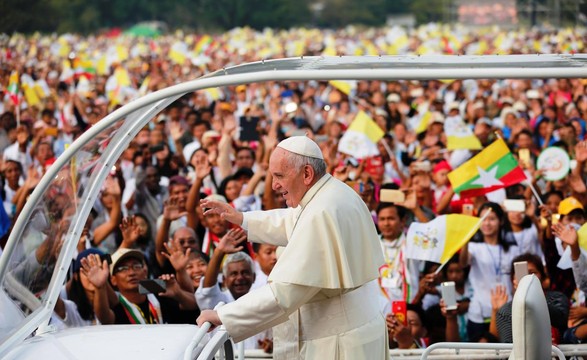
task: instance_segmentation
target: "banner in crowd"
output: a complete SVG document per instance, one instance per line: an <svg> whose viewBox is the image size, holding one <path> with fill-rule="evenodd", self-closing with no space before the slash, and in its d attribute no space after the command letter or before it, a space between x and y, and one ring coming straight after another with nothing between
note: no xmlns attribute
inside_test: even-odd
<svg viewBox="0 0 587 360"><path fill-rule="evenodd" d="M413 222L408 229L406 247L406 257L413 259L430 261L442 264L446 262L473 236L480 226L481 220L477 217L459 214L452 214L439 216L427 223L423 223Z"/></svg>
<svg viewBox="0 0 587 360"><path fill-rule="evenodd" d="M466 197L479 196L526 180L526 176L506 144L503 139L498 139L474 157L463 164L453 171L448 174L449 180L455 192L462 197Z"/></svg>
<svg viewBox="0 0 587 360"><path fill-rule="evenodd" d="M376 143L384 136L384 132L377 125L372 118L368 116L365 112L359 111L357 115L348 128L340 140L338 148L338 151L352 156L358 159L379 155L379 151Z"/></svg>
<svg viewBox="0 0 587 360"><path fill-rule="evenodd" d="M482 148L482 144L474 134L470 127L466 125L460 116L452 116L446 118L444 128L447 139L447 150L468 149L477 150Z"/></svg>

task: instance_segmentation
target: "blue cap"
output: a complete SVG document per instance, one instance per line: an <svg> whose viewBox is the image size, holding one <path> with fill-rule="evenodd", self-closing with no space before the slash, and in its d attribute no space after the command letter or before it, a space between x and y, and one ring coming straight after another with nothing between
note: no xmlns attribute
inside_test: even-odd
<svg viewBox="0 0 587 360"><path fill-rule="evenodd" d="M84 257L85 258L91 254L95 254L100 256L101 259L103 259L105 254L101 251L95 248L90 248L85 250L84 250L78 254L73 266L73 271L75 272L79 272L82 266L81 265L81 261Z"/></svg>

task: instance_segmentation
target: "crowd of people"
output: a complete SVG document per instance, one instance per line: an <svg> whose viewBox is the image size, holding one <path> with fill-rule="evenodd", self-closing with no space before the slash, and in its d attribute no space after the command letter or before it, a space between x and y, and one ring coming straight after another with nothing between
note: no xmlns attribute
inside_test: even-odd
<svg viewBox="0 0 587 360"><path fill-rule="evenodd" d="M379 234L386 264L381 264L381 312L386 316L390 345L402 349L424 347L438 341L511 342L511 300L517 286L512 263L526 260L529 272L538 276L546 293L555 343L579 343L587 339L586 259L576 233L586 220L587 190L584 171L587 160L587 81L583 79L494 80L366 81L349 82L350 93L333 83L319 81L258 83L198 91L184 96L154 117L138 134L113 168L86 224L69 277L55 309L54 322L67 326L106 324L195 323L198 313L221 302L231 302L265 283L277 259L278 247L246 243L246 232L215 214L204 215L199 203L202 198L225 202L242 212L287 207L282 197L272 189L272 173L267 171L270 155L280 140L295 135L306 135L320 145L329 173L356 190L370 210ZM585 32L579 29L542 32L489 31L485 33L439 25L429 25L409 30L398 27L375 29L348 28L337 31L298 29L287 31L236 29L221 35L175 33L153 39L109 35L0 36L0 113L1 189L0 229L5 237L44 172L77 137L114 110L140 96L232 65L269 58L308 55L576 53L584 51ZM453 191L447 175L477 152L447 149L446 117L460 117L485 147L502 137L526 173L528 181L481 196L462 198ZM405 258L406 234L411 222L427 222L442 214L467 213L485 217L479 230L468 244L437 273L439 264ZM339 151L339 141L360 110L369 115L385 134L378 144L379 154L359 159ZM569 174L557 180L545 180L535 163L542 150L553 146L562 148L572 160ZM440 283L454 281L459 307L448 311L440 295ZM247 347L272 350L270 331L246 340ZM405 202L380 202L381 189L399 189L405 193ZM400 321L391 306L394 301L407 302L407 322ZM502 206L505 199L523 200L525 209L507 209ZM413 125L428 111L433 115L425 130ZM146 279L161 280L148 283L156 289L146 293L140 289ZM241 244L233 254L226 254L234 241ZM47 250L40 245L37 256Z"/></svg>

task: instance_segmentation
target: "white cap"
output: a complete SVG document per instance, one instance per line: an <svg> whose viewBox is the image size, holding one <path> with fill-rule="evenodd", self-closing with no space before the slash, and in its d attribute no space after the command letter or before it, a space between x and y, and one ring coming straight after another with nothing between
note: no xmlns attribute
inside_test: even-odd
<svg viewBox="0 0 587 360"><path fill-rule="evenodd" d="M526 97L529 99L538 99L540 98L540 94L538 90L532 89L531 89L526 92Z"/></svg>
<svg viewBox="0 0 587 360"><path fill-rule="evenodd" d="M322 152L319 146L312 140L305 136L292 136L280 142L277 146L283 149L296 154L313 158L324 159Z"/></svg>
<svg viewBox="0 0 587 360"><path fill-rule="evenodd" d="M400 101L400 96L396 93L392 93L388 95L386 99L388 103L389 102L394 103L399 103Z"/></svg>

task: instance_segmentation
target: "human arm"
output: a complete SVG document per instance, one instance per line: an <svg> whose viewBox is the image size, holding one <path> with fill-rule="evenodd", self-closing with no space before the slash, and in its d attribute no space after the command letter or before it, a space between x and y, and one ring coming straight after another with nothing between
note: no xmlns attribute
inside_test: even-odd
<svg viewBox="0 0 587 360"><path fill-rule="evenodd" d="M270 328L287 320L290 314L306 303L319 292L320 288L306 286L288 283L270 283L241 297L237 301L224 305L216 311L203 311L196 322L200 326L207 321L211 321L213 326L224 324L228 332L236 343L254 335L264 329Z"/></svg>
<svg viewBox="0 0 587 360"><path fill-rule="evenodd" d="M169 231L171 222L180 218L186 214L186 212L181 212L178 205L178 196L170 196L168 200L165 202L164 207L162 219L161 223L157 232L155 244L155 253L156 259L159 265L163 266L165 262L165 258L162 254L163 251L166 251L164 244L169 238Z"/></svg>
<svg viewBox="0 0 587 360"><path fill-rule="evenodd" d="M200 190L203 184L204 179L211 174L212 167L207 157L203 156L196 156L195 172L196 176L195 180L191 187L186 201L187 221L188 228L196 229L200 221L197 211L197 207L200 199Z"/></svg>
<svg viewBox="0 0 587 360"><path fill-rule="evenodd" d="M415 347L414 338L410 331L409 327L400 322L394 314L391 313L386 316L386 323L388 331L389 341L395 341L398 345L398 349L410 349Z"/></svg>
<svg viewBox="0 0 587 360"><path fill-rule="evenodd" d="M109 220L95 228L93 232L94 238L94 245L98 245L108 237L120 224L122 214L121 209L121 190L117 178L113 177L108 177L105 182L105 186L108 196L112 196L112 207L109 212Z"/></svg>
<svg viewBox="0 0 587 360"><path fill-rule="evenodd" d="M95 292L93 304L93 309L97 319L99 320L101 324L113 324L115 320L115 315L110 306L109 300L108 289L110 286L108 282L109 274L108 264L106 260L101 262L99 256L95 254L90 254L89 256L81 260L82 267L80 271L82 272L95 287Z"/></svg>
<svg viewBox="0 0 587 360"><path fill-rule="evenodd" d="M441 314L445 317L446 321L445 337L445 341L450 342L459 342L461 341L459 333L457 316L459 311L455 310L447 310L443 299L440 299L440 306Z"/></svg>
<svg viewBox="0 0 587 360"><path fill-rule="evenodd" d="M179 248L175 249L171 248L166 242L164 245L166 252L162 252L161 255L168 259L171 264L176 272L175 277L180 288L189 292L192 293L194 292L193 284L186 270L187 265L189 260L189 254L191 253L191 249L189 247L184 253L183 249Z"/></svg>
<svg viewBox="0 0 587 360"><path fill-rule="evenodd" d="M578 235L576 230L572 226L568 225L564 225L560 222L552 225L552 231L555 236L559 238L565 243L569 245L571 249L571 258L573 261L577 261L581 254L581 252L578 241Z"/></svg>
<svg viewBox="0 0 587 360"><path fill-rule="evenodd" d="M197 305L195 297L193 292L189 292L184 290L180 287L173 274L164 274L158 277L166 282L166 288L165 292L159 293L159 296L169 297L177 301L181 310L192 310L197 309Z"/></svg>
<svg viewBox="0 0 587 360"><path fill-rule="evenodd" d="M505 305L508 301L508 297L506 289L504 285L498 285L493 289L491 289L491 303L492 309L490 326L488 331L494 336L499 338L499 334L497 322L497 314L501 307Z"/></svg>
<svg viewBox="0 0 587 360"><path fill-rule="evenodd" d="M222 133L221 138L218 145L218 156L217 161L220 172L222 178L226 178L227 176L231 175L232 171L232 166L230 158L230 155L233 151L232 140L234 133L236 129L236 122L233 115L224 117L224 124Z"/></svg>
<svg viewBox="0 0 587 360"><path fill-rule="evenodd" d="M135 248L136 242L140 236L140 229L136 222L136 216L130 216L122 219L120 226L119 225L122 235L122 240L120 248Z"/></svg>
<svg viewBox="0 0 587 360"><path fill-rule="evenodd" d="M221 264L225 255L240 251L244 247L236 245L245 240L246 236L244 230L240 229L231 229L222 237L214 251L213 255L207 267L202 287L209 288L217 284L217 279Z"/></svg>

